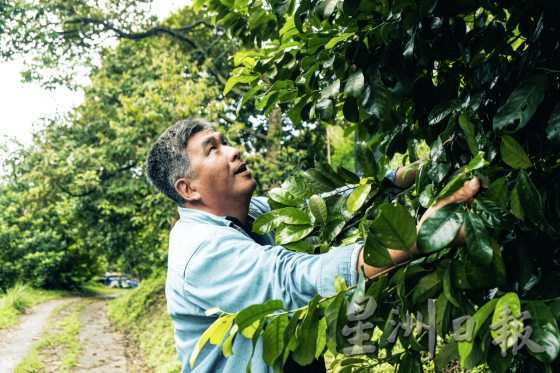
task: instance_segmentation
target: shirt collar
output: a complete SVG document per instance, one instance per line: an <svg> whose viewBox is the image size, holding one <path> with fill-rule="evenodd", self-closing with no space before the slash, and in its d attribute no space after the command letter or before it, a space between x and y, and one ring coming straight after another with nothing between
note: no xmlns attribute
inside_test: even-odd
<svg viewBox="0 0 560 373"><path fill-rule="evenodd" d="M199 210L198 209L186 208L180 206L178 207L180 219L186 222L192 222L211 223L220 225L229 226L231 222L227 220L225 216L218 216L211 213Z"/></svg>

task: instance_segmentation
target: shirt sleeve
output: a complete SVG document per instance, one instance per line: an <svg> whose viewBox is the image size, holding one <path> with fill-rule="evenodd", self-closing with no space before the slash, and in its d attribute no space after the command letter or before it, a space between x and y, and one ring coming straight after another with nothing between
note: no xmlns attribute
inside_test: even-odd
<svg viewBox="0 0 560 373"><path fill-rule="evenodd" d="M315 295L328 296L335 293L334 284L335 274L343 278L349 286L356 284L358 279L357 264L361 244L333 248L328 253L317 255L293 252L281 246L262 246L235 230L227 229L226 233L221 232L200 245L186 267L184 288L186 296L203 309L217 307L228 312L236 312L252 304L259 304L271 299L282 299L285 309L294 309L305 305L311 301Z"/></svg>

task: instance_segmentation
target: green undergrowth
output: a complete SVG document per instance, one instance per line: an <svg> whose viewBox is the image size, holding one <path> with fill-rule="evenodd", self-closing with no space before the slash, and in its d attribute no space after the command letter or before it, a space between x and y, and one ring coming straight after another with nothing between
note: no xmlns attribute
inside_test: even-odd
<svg viewBox="0 0 560 373"><path fill-rule="evenodd" d="M138 288L128 291L109 303L109 319L125 332L133 350L137 348L138 356L143 356L143 363L156 373L179 372L181 367L177 357L175 348L172 323L166 311L165 292L165 275L150 279L144 280Z"/></svg>
<svg viewBox="0 0 560 373"><path fill-rule="evenodd" d="M29 285L17 284L15 286L5 292L0 292L0 330L16 324L20 315L28 308L37 304L53 299L58 298L66 294L64 291L54 290L43 290L31 288Z"/></svg>
<svg viewBox="0 0 560 373"><path fill-rule="evenodd" d="M81 351L81 346L79 340L79 334L81 326L79 319L79 314L86 303L85 301L78 301L70 304L65 304L61 305L54 310L50 316L49 320L42 333L39 341L26 356L16 369L14 373L31 373L48 371L65 372L69 372L72 368L76 366L78 357Z"/></svg>

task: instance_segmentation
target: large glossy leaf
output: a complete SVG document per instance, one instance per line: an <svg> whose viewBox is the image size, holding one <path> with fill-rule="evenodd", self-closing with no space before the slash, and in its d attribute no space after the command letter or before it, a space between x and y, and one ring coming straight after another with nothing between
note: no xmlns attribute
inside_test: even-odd
<svg viewBox="0 0 560 373"><path fill-rule="evenodd" d="M359 69L355 72L349 76L345 86L344 91L347 95L355 97L360 97L361 93L364 88L364 76L361 69Z"/></svg>
<svg viewBox="0 0 560 373"><path fill-rule="evenodd" d="M537 75L529 78L522 82L516 90L515 89L504 104L500 106L493 120L493 128L497 131L502 131L515 132L523 128L529 121L543 100L548 78L544 75Z"/></svg>
<svg viewBox="0 0 560 373"><path fill-rule="evenodd" d="M520 144L511 136L505 135L502 142L500 146L500 150L502 159L505 163L513 168L518 169L524 169L533 166L527 154Z"/></svg>
<svg viewBox="0 0 560 373"><path fill-rule="evenodd" d="M506 229L512 225L513 221L513 217L508 211L489 200L476 198L475 202L475 206L476 212L480 219L483 221L484 225L496 229Z"/></svg>
<svg viewBox="0 0 560 373"><path fill-rule="evenodd" d="M497 299L493 299L477 310L473 317L475 324L472 335L472 339L469 341L464 341L458 342L458 351L460 358L461 366L464 366L467 358L471 353L473 349L475 338L478 334L482 326L488 318L493 312L495 308L498 301Z"/></svg>
<svg viewBox="0 0 560 373"><path fill-rule="evenodd" d="M440 250L447 246L452 242L463 222L463 212L464 208L460 205L456 204L450 204L436 211L426 219L419 230L417 240L418 248L421 252L428 253Z"/></svg>
<svg viewBox="0 0 560 373"><path fill-rule="evenodd" d="M392 264L392 259L386 247L376 240L375 235L370 231L367 236L364 248L364 262L370 266L379 267L383 267L387 265Z"/></svg>
<svg viewBox="0 0 560 373"><path fill-rule="evenodd" d="M316 191L320 193L332 191L336 188L336 184L331 181L320 172L316 169L309 169L304 173L304 177L308 184L312 186Z"/></svg>
<svg viewBox="0 0 560 373"><path fill-rule="evenodd" d="M268 212L258 217L253 224L252 231L258 234L265 234L275 229L282 223L292 225L311 225L311 220L308 214L294 207L287 207Z"/></svg>
<svg viewBox="0 0 560 373"><path fill-rule="evenodd" d="M560 104L557 104L553 110L550 116L546 130L546 133L549 140L557 145L560 145Z"/></svg>
<svg viewBox="0 0 560 373"><path fill-rule="evenodd" d="M374 156L367 146L366 142L359 142L355 144L356 155L360 171L361 171L364 177L371 177L377 175L377 169Z"/></svg>
<svg viewBox="0 0 560 373"><path fill-rule="evenodd" d="M350 195L349 195L346 203L348 211L355 212L360 209L365 202L371 190L371 184L364 184L366 185L361 185L354 189Z"/></svg>
<svg viewBox="0 0 560 373"><path fill-rule="evenodd" d="M228 316L221 317L215 320L213 324L204 332L195 345L190 357L189 364L192 369L200 352L206 343L211 340L217 343L214 344L220 343L223 339L225 335L230 328L233 321L233 315L226 315Z"/></svg>
<svg viewBox="0 0 560 373"><path fill-rule="evenodd" d="M490 237L487 232L482 221L475 212L467 212L464 219L465 227L465 238L467 251L473 260L484 265L489 265L492 260L493 252Z"/></svg>
<svg viewBox="0 0 560 373"><path fill-rule="evenodd" d="M470 151L473 156L477 155L479 151L478 145L476 141L476 137L475 126L469 119L466 113L462 113L459 117L459 124L465 135L466 140Z"/></svg>
<svg viewBox="0 0 560 373"><path fill-rule="evenodd" d="M243 332L244 329L250 327L254 323L260 320L264 317L270 314L283 308L283 304L281 300L268 300L265 304L260 304L252 305L246 308L241 311L236 315L235 320L240 332Z"/></svg>
<svg viewBox="0 0 560 373"><path fill-rule="evenodd" d="M284 332L289 322L288 315L282 315L272 319L266 327L263 337L263 359L268 366L273 366L275 360L279 357L283 350L284 346Z"/></svg>
<svg viewBox="0 0 560 373"><path fill-rule="evenodd" d="M282 185L282 188L289 192L293 196L301 198L308 198L314 194L315 194L315 191L310 184L306 181L304 177L297 175L287 179Z"/></svg>
<svg viewBox="0 0 560 373"><path fill-rule="evenodd" d="M370 227L371 230L377 241L386 247L391 249L408 250L414 243L416 239L416 225L414 219L402 205L398 204L384 204L379 209L379 214Z"/></svg>
<svg viewBox="0 0 560 373"><path fill-rule="evenodd" d="M521 203L517 186L515 186L512 190L510 196L510 205L512 214L518 219L523 221L525 218L525 212Z"/></svg>
<svg viewBox="0 0 560 373"><path fill-rule="evenodd" d="M433 272L421 278L418 283L415 287L413 291L412 298L413 303L416 304L422 303L435 296L441 291L442 287L442 281L438 276L437 272Z"/></svg>
<svg viewBox="0 0 560 373"><path fill-rule="evenodd" d="M327 223L328 216L327 213L327 207L325 201L321 197L317 195L313 195L309 200L309 205L311 212L315 218L318 222L323 224Z"/></svg>
<svg viewBox="0 0 560 373"><path fill-rule="evenodd" d="M277 202L287 206L295 207L303 203L303 199L292 196L287 190L280 188L272 188L268 194L270 199Z"/></svg>
<svg viewBox="0 0 560 373"><path fill-rule="evenodd" d="M512 321L508 321L507 319L503 314L505 308L504 303L509 307L512 319L521 313L521 306L519 298L516 293L510 292L499 298L493 313L491 328L491 335L494 340L499 338L500 329L498 324L506 322L504 326L505 330L509 330L511 334L507 339L505 344L499 346L503 351L512 346L515 341L514 335L515 331L513 330L514 326ZM523 323L520 319L516 319L520 326L518 328L519 332L523 327Z"/></svg>
<svg viewBox="0 0 560 373"><path fill-rule="evenodd" d="M420 355L414 354L410 354L406 353L402 359L399 364L397 373L422 373L423 371L422 365L420 359Z"/></svg>
<svg viewBox="0 0 560 373"><path fill-rule="evenodd" d="M296 225L280 224L277 229L275 233L275 240L278 245L284 245L293 242L301 240L311 233L314 230L313 226L307 225Z"/></svg>
<svg viewBox="0 0 560 373"><path fill-rule="evenodd" d="M507 183L507 177L503 177L494 180L490 185L486 193L488 198L489 199L494 202L501 207L504 208L507 206L507 202L509 198L508 188Z"/></svg>
<svg viewBox="0 0 560 373"><path fill-rule="evenodd" d="M532 319L525 321L533 328L533 332L530 337L531 340L544 349L544 352L533 354L536 358L544 362L549 363L553 361L557 358L560 351L560 331L553 315L547 305L541 301L533 301L527 303L525 307L525 311L529 311Z"/></svg>
<svg viewBox="0 0 560 373"><path fill-rule="evenodd" d="M543 211L543 204L541 196L531 179L524 170L520 170L516 180L516 186L518 193L519 200L524 211L529 218L542 230L551 234L555 230L551 227L546 218Z"/></svg>
<svg viewBox="0 0 560 373"><path fill-rule="evenodd" d="M319 318L319 313L317 307L320 297L318 294L309 304L305 315L300 326L300 337L299 335L300 343L292 355L294 359L298 364L303 366L308 365L314 360L317 347L317 342Z"/></svg>

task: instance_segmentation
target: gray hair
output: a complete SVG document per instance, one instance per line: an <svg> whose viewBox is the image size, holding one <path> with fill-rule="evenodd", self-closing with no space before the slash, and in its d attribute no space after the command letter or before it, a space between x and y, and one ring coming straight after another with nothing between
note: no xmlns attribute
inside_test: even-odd
<svg viewBox="0 0 560 373"><path fill-rule="evenodd" d="M194 178L198 175L192 169L188 155L186 151L189 139L195 134L203 130L215 131L215 127L211 123L204 119L192 119L180 120L161 134L152 147L147 156L145 170L148 181L158 190L173 200L181 206L186 202L175 189L175 182L182 177Z"/></svg>

